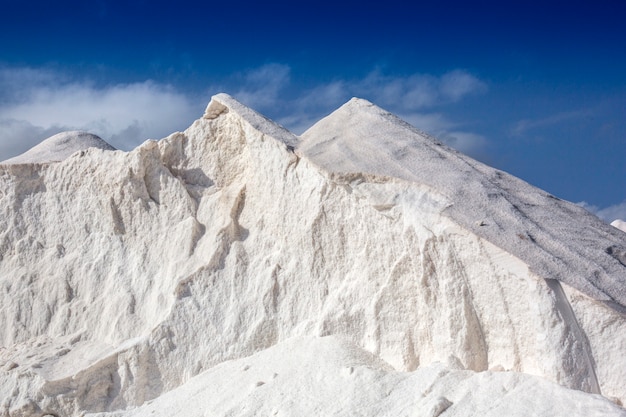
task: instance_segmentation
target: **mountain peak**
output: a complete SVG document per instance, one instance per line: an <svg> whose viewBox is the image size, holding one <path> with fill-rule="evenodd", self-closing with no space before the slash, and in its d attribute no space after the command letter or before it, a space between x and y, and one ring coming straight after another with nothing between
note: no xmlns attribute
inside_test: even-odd
<svg viewBox="0 0 626 417"><path fill-rule="evenodd" d="M230 112L236 114L258 131L270 137L277 139L286 145L293 148L298 144L299 140L293 133L266 117L238 101L226 93L220 93L213 96L205 111L203 118L211 120Z"/></svg>
<svg viewBox="0 0 626 417"><path fill-rule="evenodd" d="M80 151L93 147L105 150L114 150L116 149L99 137L93 134L83 131L66 131L54 135L44 140L40 143L27 151L17 156L1 162L0 164L16 164L47 163L60 162L67 158L74 153Z"/></svg>
<svg viewBox="0 0 626 417"><path fill-rule="evenodd" d="M342 107L363 108L374 107L378 108L378 106L377 106L371 102L365 99L357 97L352 97L350 100L345 103Z"/></svg>
<svg viewBox="0 0 626 417"><path fill-rule="evenodd" d="M336 173L361 172L387 177L394 177L410 181L420 181L419 177L412 172L424 158L439 157L439 153L430 148L436 142L427 135L387 111L364 99L353 98L336 110L316 123L301 135L302 141L298 149L321 166Z"/></svg>

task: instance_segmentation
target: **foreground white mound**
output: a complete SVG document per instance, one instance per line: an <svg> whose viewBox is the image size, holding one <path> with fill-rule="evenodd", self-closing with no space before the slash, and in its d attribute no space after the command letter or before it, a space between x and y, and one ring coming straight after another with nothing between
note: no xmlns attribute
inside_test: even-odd
<svg viewBox="0 0 626 417"><path fill-rule="evenodd" d="M56 164L0 164L0 411L2 416L76 415L102 412L114 415L260 415L276 412L293 415L439 415L478 415L492 413L527 415L624 415L618 403L626 401L625 235L581 209L450 150L371 104L355 99L305 133L302 140L223 94L212 99L203 118L184 131L157 142L149 141L129 153L90 149Z"/></svg>
<svg viewBox="0 0 626 417"><path fill-rule="evenodd" d="M105 150L114 150L114 148L97 136L84 131L66 131L52 136L26 152L13 158L0 162L2 164L50 163L62 161L74 153L93 147Z"/></svg>
<svg viewBox="0 0 626 417"><path fill-rule="evenodd" d="M411 372L396 372L388 365L347 341L328 336L324 338L301 338L289 340L246 358L222 363L191 379L187 383L136 409L124 413L98 414L103 417L117 415L124 416L203 417L207 415L228 416L310 416L433 417L437 416L526 417L531 415L542 416L624 416L624 409L606 401L601 397L567 389L538 377L512 372L476 372L447 367L439 362Z"/></svg>

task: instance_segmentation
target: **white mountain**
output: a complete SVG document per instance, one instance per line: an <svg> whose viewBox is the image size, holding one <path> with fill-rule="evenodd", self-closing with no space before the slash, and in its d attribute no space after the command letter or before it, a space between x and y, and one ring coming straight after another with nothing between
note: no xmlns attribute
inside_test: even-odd
<svg viewBox="0 0 626 417"><path fill-rule="evenodd" d="M90 147L52 164L23 155L18 163L0 165L0 416L207 416L298 415L429 416L626 415L626 320L626 235L578 207L458 153L364 100L354 99L298 137L222 93L213 98L204 116L186 130L159 141L148 141L129 153Z"/></svg>
<svg viewBox="0 0 626 417"><path fill-rule="evenodd" d="M92 147L108 150L114 150L114 148L99 137L90 133L81 131L67 131L55 135L43 141L26 152L13 158L0 162L2 164L48 163L59 162L65 159L74 153L85 150Z"/></svg>

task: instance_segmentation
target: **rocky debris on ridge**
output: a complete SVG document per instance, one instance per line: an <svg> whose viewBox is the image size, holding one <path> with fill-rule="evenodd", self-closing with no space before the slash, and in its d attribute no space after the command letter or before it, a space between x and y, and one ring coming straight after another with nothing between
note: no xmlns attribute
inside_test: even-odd
<svg viewBox="0 0 626 417"><path fill-rule="evenodd" d="M618 288L623 279L624 234L586 213L504 173L491 169L442 145L367 101L355 99L307 131L302 139L222 93L212 98L203 117L186 130L157 141L148 141L129 152L91 152L53 164L32 164L16 169L0 165L0 417L91 415L107 416L296 414L373 415L496 415L624 415L626 368L626 320Z"/></svg>
<svg viewBox="0 0 626 417"><path fill-rule="evenodd" d="M50 163L62 161L78 151L82 151L92 147L107 150L114 150L116 149L99 137L93 134L82 131L67 131L53 135L27 151L15 157L0 162L0 164L18 164L41 163Z"/></svg>

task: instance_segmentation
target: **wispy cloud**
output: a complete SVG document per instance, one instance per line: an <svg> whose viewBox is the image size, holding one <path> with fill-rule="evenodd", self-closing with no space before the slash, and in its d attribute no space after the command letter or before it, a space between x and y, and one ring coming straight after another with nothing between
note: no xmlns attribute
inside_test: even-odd
<svg viewBox="0 0 626 417"><path fill-rule="evenodd" d="M304 88L297 88L292 81L290 66L273 63L238 74L215 89L230 91L234 97L253 108L273 118L299 135L322 117L331 112L354 96L365 98L386 109L397 114L408 122L446 142L452 146L464 152L473 153L486 145L486 139L477 133L464 130L463 126L446 118L441 112L442 106L460 101L470 95L484 93L487 89L486 83L464 70L454 70L439 76L427 74L414 74L406 76L394 76L385 74L379 70L374 70L361 79L336 79ZM433 112L436 107L440 112Z"/></svg>
<svg viewBox="0 0 626 417"><path fill-rule="evenodd" d="M275 105L280 99L281 92L290 84L290 76L291 70L289 66L281 64L271 63L246 72L235 74L230 82L239 86L231 94L252 108L259 109Z"/></svg>
<svg viewBox="0 0 626 417"><path fill-rule="evenodd" d="M487 86L485 83L474 76L462 70L454 70L443 75L439 81L439 88L441 96L445 99L455 102L460 100L466 96L471 94L482 93L486 92Z"/></svg>
<svg viewBox="0 0 626 417"><path fill-rule="evenodd" d="M117 148L130 149L149 138L160 138L176 130L184 129L201 113L202 107L194 104L192 100L170 86L158 84L150 81L99 87L87 81L70 81L62 74L51 71L20 68L0 70L0 87L4 88L0 102L0 161L22 152L52 134L71 129L87 130L100 136Z"/></svg>
<svg viewBox="0 0 626 417"><path fill-rule="evenodd" d="M329 105L335 107L354 95L374 101L381 106L390 107L406 111L430 108L444 104L457 102L469 95L485 92L487 88L486 84L474 76L462 70L454 70L439 76L424 74L416 74L405 76L384 75L380 70L373 71L361 79L341 79L319 84L304 90L299 90L295 98L292 93L291 69L287 65L272 63L235 75L220 86L227 89L240 100L251 106L276 106L280 102L297 101L297 109L312 109ZM289 103L290 108L295 103Z"/></svg>
<svg viewBox="0 0 626 417"><path fill-rule="evenodd" d="M510 131L511 135L515 137L523 137L535 130L557 125L588 116L592 113L588 110L576 110L578 111L562 112L545 117L536 119L526 119L520 120L514 124Z"/></svg>
<svg viewBox="0 0 626 417"><path fill-rule="evenodd" d="M47 137L64 130L76 129L87 130L100 136L117 148L130 149L149 138L161 138L174 131L186 128L193 120L201 115L204 103L167 85L149 81L135 83L100 86L89 80L77 80L60 71L28 68L0 68L0 161L24 151ZM397 114L409 122L464 152L471 153L484 146L487 140L446 117L443 112L445 105L460 101L473 94L480 94L486 90L486 84L465 70L454 70L438 76L426 74L413 74L405 76L391 76L376 69L360 79L334 79L327 82L310 84L304 87L293 79L292 69L288 65L272 63L234 74L221 82L207 88L207 93L228 92L243 103L272 118L298 134L354 96L365 98Z"/></svg>
<svg viewBox="0 0 626 417"><path fill-rule="evenodd" d="M356 94L366 97L370 97L383 106L402 107L405 111L429 108L443 104L457 102L469 95L486 91L486 84L467 72L460 70L455 70L438 77L426 74L415 74L403 77L385 75L378 71L374 71L362 80L354 81L348 85Z"/></svg>
<svg viewBox="0 0 626 417"><path fill-rule="evenodd" d="M618 219L626 221L626 201L621 202L621 203L602 208L594 205L589 204L583 201L577 204L588 210L593 213L600 218L605 221L609 223L613 221Z"/></svg>
<svg viewBox="0 0 626 417"><path fill-rule="evenodd" d="M464 127L452 121L444 115L440 113L433 113L411 112L409 113L398 113L398 116L404 120L435 137L441 141L460 151L471 155L477 153L486 147L488 143L487 139L482 135L463 130Z"/></svg>

